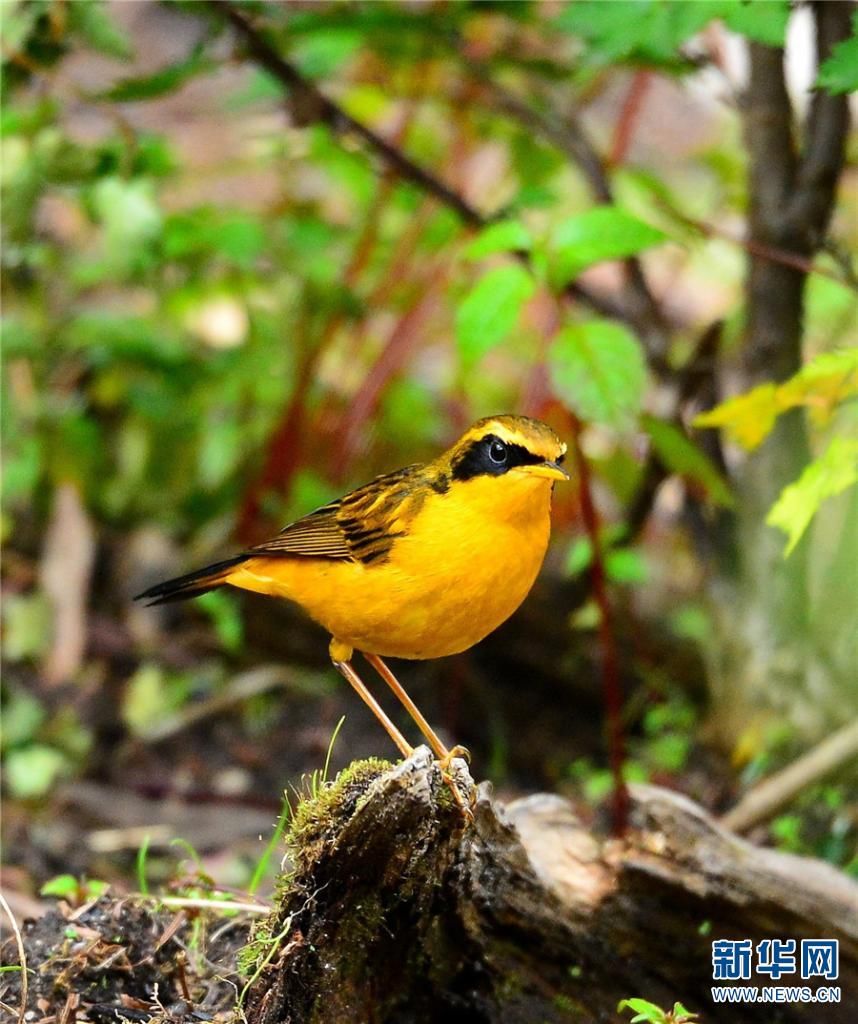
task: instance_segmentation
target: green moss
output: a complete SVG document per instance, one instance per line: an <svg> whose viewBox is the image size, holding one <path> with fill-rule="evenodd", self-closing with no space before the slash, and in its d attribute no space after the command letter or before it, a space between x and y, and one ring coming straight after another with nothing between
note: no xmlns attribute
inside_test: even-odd
<svg viewBox="0 0 858 1024"><path fill-rule="evenodd" d="M313 796L302 799L295 810L290 827L285 835L286 845L299 871L305 869L316 860L325 846L341 828L343 820L354 813L370 784L392 766L384 759L371 758L354 762L340 772L332 782L323 784Z"/></svg>
<svg viewBox="0 0 858 1024"><path fill-rule="evenodd" d="M383 759L371 758L354 762L339 773L333 781L316 786L314 794L303 797L293 812L290 825L284 836L286 848L294 864L293 870L278 876L275 894L275 908L269 916L255 924L249 942L239 953L238 962L240 972L246 977L252 977L264 962L272 958L272 947L278 943L287 921L286 910L300 885L300 880L339 831L344 820L355 813L372 782L392 766ZM365 907L367 921L373 918L379 921L383 910ZM361 935L356 934L358 949L362 939L367 937L365 932ZM361 924L355 922L355 932L361 931Z"/></svg>

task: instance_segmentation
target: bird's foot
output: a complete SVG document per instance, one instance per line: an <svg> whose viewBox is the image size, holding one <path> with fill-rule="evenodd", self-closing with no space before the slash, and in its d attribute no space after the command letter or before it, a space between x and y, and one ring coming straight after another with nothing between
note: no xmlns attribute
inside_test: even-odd
<svg viewBox="0 0 858 1024"><path fill-rule="evenodd" d="M474 820L472 808L475 802L476 791L473 784L469 784L467 796L464 795L459 787L459 782L451 768L451 762L456 758L462 758L470 763L470 754L466 748L456 745L437 761L443 781L447 786L461 814L470 822Z"/></svg>
<svg viewBox="0 0 858 1024"><path fill-rule="evenodd" d="M446 773L449 771L451 760L458 758L463 758L469 765L471 761L471 754L467 748L461 745L454 745L445 755L439 759L438 763L441 768L442 772Z"/></svg>

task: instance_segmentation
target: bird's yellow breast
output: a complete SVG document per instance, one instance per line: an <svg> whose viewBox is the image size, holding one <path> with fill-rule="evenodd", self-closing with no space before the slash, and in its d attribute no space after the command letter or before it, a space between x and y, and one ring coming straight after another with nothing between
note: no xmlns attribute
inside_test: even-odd
<svg viewBox="0 0 858 1024"><path fill-rule="evenodd" d="M428 659L460 652L475 644L509 617L527 596L542 563L549 539L551 483L543 478L508 475L502 478L481 476L453 483L447 492L428 495L385 559L368 563L302 558L254 557L236 569L225 581L235 586L293 600L343 644L382 656Z"/></svg>

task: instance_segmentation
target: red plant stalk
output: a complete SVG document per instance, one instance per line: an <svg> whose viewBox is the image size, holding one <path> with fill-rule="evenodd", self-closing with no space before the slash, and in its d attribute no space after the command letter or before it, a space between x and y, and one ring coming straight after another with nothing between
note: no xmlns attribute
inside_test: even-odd
<svg viewBox="0 0 858 1024"><path fill-rule="evenodd" d="M580 443L581 425L577 417L572 417L572 445L578 477L581 513L592 551L590 572L594 598L599 609L599 625L598 634L600 651L610 767L613 778L612 809L612 832L619 837L626 831L629 801L623 773L625 755L622 716L622 696L619 677L619 663L603 553L599 535L599 519L592 495L590 468Z"/></svg>
<svg viewBox="0 0 858 1024"><path fill-rule="evenodd" d="M343 477L352 460L360 449L366 426L375 413L388 385L406 366L422 341L427 324L436 312L447 272L445 267L439 266L427 282L424 295L398 319L377 359L361 384L340 424L339 445L334 465L335 476L339 479Z"/></svg>
<svg viewBox="0 0 858 1024"><path fill-rule="evenodd" d="M607 162L608 167L617 167L625 161L637 124L644 99L652 78L652 72L639 69L633 76L616 124L610 153Z"/></svg>
<svg viewBox="0 0 858 1024"><path fill-rule="evenodd" d="M335 312L330 316L315 347L306 353L299 369L295 387L278 424L268 442L263 470L245 494L239 514L236 533L242 542L249 544L259 541L268 531L261 519L261 502L266 491L273 490L283 496L288 495L295 473L300 466L303 453L302 441L307 411L307 396L318 366L345 318L342 312ZM354 289L367 266L376 244L384 209L398 180L390 169L386 169L366 213L363 226L343 276L346 284ZM404 141L413 119L413 104L406 104L392 132L392 143L398 146Z"/></svg>

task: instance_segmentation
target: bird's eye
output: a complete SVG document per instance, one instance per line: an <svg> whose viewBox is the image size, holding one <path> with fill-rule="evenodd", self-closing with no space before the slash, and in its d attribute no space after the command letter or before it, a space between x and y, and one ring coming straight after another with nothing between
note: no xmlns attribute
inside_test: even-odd
<svg viewBox="0 0 858 1024"><path fill-rule="evenodd" d="M498 465L506 463L508 456L508 450L506 445L501 441L494 439L489 443L489 456L492 462Z"/></svg>

